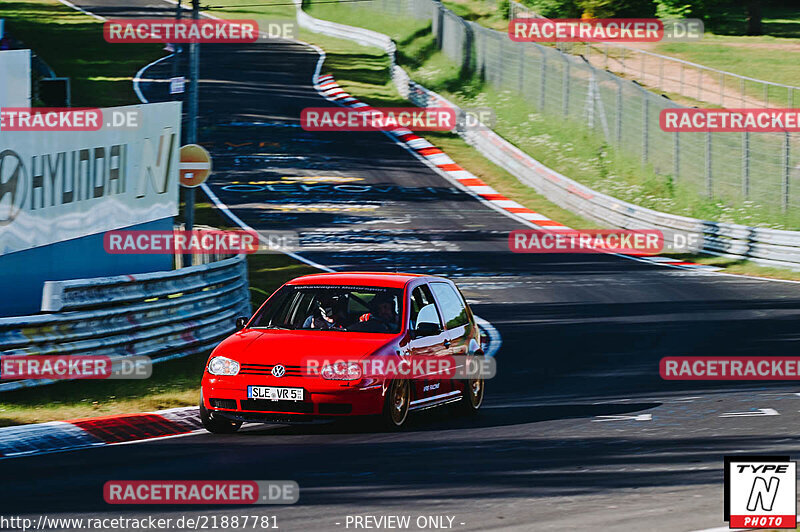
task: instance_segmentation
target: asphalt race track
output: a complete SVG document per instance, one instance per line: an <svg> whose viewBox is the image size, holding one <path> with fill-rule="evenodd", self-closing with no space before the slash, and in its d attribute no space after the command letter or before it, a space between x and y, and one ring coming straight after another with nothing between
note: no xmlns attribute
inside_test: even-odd
<svg viewBox="0 0 800 532"><path fill-rule="evenodd" d="M665 382L658 376L658 360L667 355L796 355L800 346L800 285L660 267L614 256L514 254L508 251L507 233L524 225L489 208L455 187L381 133L309 133L298 127L301 109L329 105L310 83L319 55L306 45L276 41L246 46L202 45L200 140L213 152L215 169L210 188L243 220L255 229L293 231L301 235L302 256L335 269L425 272L450 276L460 284L477 314L493 323L502 336L497 377L488 383L485 406L476 419L452 418L447 410L418 413L403 433L372 433L350 424L301 427L246 425L238 435L218 436L205 433L134 444L0 461L0 488L4 507L16 513L81 516L225 514L230 515L275 515L282 530L343 530L346 515L453 515L456 530L695 530L722 526L723 454L799 454L800 388L791 384ZM111 507L102 500L104 481L126 479L223 479L296 480L301 487L300 502L295 506L221 507ZM149 80L141 86L149 101L166 100L167 83ZM144 78L158 80L172 76L168 59L147 70ZM109 17L109 6L86 1L81 7Z"/></svg>

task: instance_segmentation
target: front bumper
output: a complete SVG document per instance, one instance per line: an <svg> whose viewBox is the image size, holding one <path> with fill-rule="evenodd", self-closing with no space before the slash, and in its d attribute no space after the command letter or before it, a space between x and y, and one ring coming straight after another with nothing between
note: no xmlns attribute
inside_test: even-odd
<svg viewBox="0 0 800 532"><path fill-rule="evenodd" d="M366 416L380 414L383 409L384 397L383 384L379 382L363 382L355 386L348 386L339 381L324 381L316 379L281 379L280 384L273 381L266 383L254 379L237 377L227 378L218 378L207 375L203 378L202 391L203 402L206 409L224 417L237 421L260 422L308 422L350 416ZM304 389L304 401L291 401L259 399L248 399L247 394L248 385L299 387Z"/></svg>

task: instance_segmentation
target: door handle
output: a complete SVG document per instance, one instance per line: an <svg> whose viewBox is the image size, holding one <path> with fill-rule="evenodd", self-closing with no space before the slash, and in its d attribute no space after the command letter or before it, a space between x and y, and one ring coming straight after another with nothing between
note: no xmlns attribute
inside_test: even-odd
<svg viewBox="0 0 800 532"><path fill-rule="evenodd" d="M451 341L449 339L445 339L443 343L444 347L448 348L451 344Z"/></svg>

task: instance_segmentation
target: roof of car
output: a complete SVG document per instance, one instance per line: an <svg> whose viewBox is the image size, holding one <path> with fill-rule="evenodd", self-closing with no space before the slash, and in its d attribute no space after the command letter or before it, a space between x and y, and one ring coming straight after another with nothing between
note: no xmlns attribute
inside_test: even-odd
<svg viewBox="0 0 800 532"><path fill-rule="evenodd" d="M415 279L432 276L406 273L376 272L336 272L332 273L313 274L299 277L288 282L289 285L330 285L373 286L402 288L408 282Z"/></svg>

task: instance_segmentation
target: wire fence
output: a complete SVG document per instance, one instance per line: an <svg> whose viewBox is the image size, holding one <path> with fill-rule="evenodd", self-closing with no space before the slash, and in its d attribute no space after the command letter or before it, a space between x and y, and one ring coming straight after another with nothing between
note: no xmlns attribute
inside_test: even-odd
<svg viewBox="0 0 800 532"><path fill-rule="evenodd" d="M534 109L544 115L580 123L602 137L622 153L640 160L644 169L650 169L702 197L742 205L752 202L772 210L786 212L800 205L800 136L792 133L723 133L663 132L659 124L660 110L682 106L668 98L646 90L642 85L609 72L605 67L615 61L622 65L622 72L634 77L633 60L616 47L592 46L594 54L574 55L549 46L511 41L506 34L462 19L435 0L375 0L370 6L381 11L430 21L438 46L446 55L496 88L518 94ZM713 85L735 87L727 73L715 79L705 68L702 75L688 73L690 64L675 60L686 68L678 78L677 93L709 97ZM661 58L643 61L641 57L651 58L653 54L639 51L637 75L650 82L675 83L675 78L666 73ZM754 91L738 77L740 86L738 93L723 92L715 97L728 108L735 99L738 107L756 107ZM762 91L766 103L778 103L777 93L771 88ZM794 91L787 91L785 105L792 106L795 99ZM512 3L511 16L520 16L519 8ZM777 85L761 82L770 88Z"/></svg>
<svg viewBox="0 0 800 532"><path fill-rule="evenodd" d="M575 55L582 55L594 66L634 79L640 84L663 92L672 97L679 96L684 99L730 108L742 107L755 108L781 107L792 108L800 99L800 87L765 81L721 70L684 60L616 43L560 43L556 46L562 51ZM508 18L542 18L539 14L524 5L511 0Z"/></svg>

